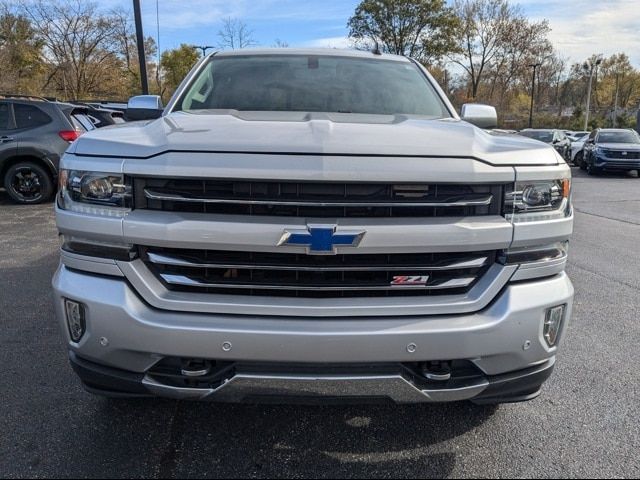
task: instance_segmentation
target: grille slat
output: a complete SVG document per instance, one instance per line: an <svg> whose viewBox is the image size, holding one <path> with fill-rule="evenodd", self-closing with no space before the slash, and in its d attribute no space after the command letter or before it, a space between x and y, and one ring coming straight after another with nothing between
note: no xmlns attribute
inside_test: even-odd
<svg viewBox="0 0 640 480"><path fill-rule="evenodd" d="M621 159L636 160L640 159L640 151L615 150L604 150L603 153L607 158L616 159Z"/></svg>
<svg viewBox="0 0 640 480"><path fill-rule="evenodd" d="M170 285L174 285L201 288L254 290L252 289L272 290L309 291L329 291L333 292L362 291L383 291L406 290L439 290L465 288L475 281L475 277L464 277L451 279L438 284L424 285L389 285L385 286L366 282L362 282L357 285L344 283L340 284L323 284L319 283L308 286L284 283L260 284L247 284L236 282L224 282L213 283L203 279L194 278L184 275L160 274L160 278Z"/></svg>
<svg viewBox="0 0 640 480"><path fill-rule="evenodd" d="M287 253L210 251L150 248L140 248L141 257L151 271L171 290L203 293L324 298L370 296L417 296L462 294L467 292L486 272L496 259L496 252L417 254L372 254L321 256ZM406 280L397 281L399 277Z"/></svg>
<svg viewBox="0 0 640 480"><path fill-rule="evenodd" d="M249 198L224 199L220 198L209 198L204 196L196 197L184 193L180 194L169 192L163 192L155 190L145 189L145 197L149 200L184 203L203 204L210 204L280 206L319 207L342 207L346 208L359 207L365 208L380 207L453 207L466 207L489 206L493 199L493 195L466 195L459 198L449 197L439 201L411 202L405 201L373 202L375 201L361 202L351 201L333 202L325 201L321 199L304 201L295 199L283 201L270 199L266 200L253 200Z"/></svg>
<svg viewBox="0 0 640 480"><path fill-rule="evenodd" d="M247 263L230 263L210 261L203 263L198 263L197 259L190 259L186 257L171 256L153 253L147 253L148 261L155 264L194 268L245 269L307 271L334 272L377 271L398 271L410 268L416 271L434 271L453 270L469 268L480 268L486 266L490 260L488 256L471 257L452 261L443 261L438 264L434 264L419 266L413 265L391 264L356 265L328 266L312 265L314 266L275 264L267 264L255 262Z"/></svg>
<svg viewBox="0 0 640 480"><path fill-rule="evenodd" d="M139 178L136 182L136 208L167 211L263 216L285 216L327 218L337 218L426 217L494 215L501 215L503 189L501 185L405 184L381 183L334 183L215 180Z"/></svg>

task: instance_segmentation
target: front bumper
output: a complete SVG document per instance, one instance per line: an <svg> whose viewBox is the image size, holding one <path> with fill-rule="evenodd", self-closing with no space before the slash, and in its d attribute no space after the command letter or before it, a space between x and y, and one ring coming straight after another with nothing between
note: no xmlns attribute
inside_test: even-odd
<svg viewBox="0 0 640 480"><path fill-rule="evenodd" d="M96 390L112 390L116 392L226 401L239 401L255 392L267 391L274 395L296 395L306 392L313 396L365 397L380 396L399 402L444 401L504 397L504 393L491 386L515 375L515 379L539 368L545 371L509 397L524 400L535 394L551 371L557 348L549 348L543 339L543 321L547 308L567 304L565 330L571 314L573 287L564 273L540 280L508 284L490 305L483 310L472 314L343 318L311 318L171 312L156 309L143 302L123 278L114 278L78 272L61 265L54 278L56 311L74 358L124 377L132 375L138 380L136 389L101 388L102 383L80 377ZM471 362L483 375L472 382L432 392L393 372L362 376L357 375L328 376L321 374L293 378L278 371L259 374L236 374L225 380L234 388L183 390L160 384L146 373L166 357L260 364L350 365L355 364L404 364L418 362L464 360ZM63 303L65 298L83 303L86 307L87 332L78 345L70 340L65 323Z"/></svg>
<svg viewBox="0 0 640 480"><path fill-rule="evenodd" d="M598 156L595 160L595 167L599 169L610 171L623 171L640 170L640 160L629 160L613 159L605 158Z"/></svg>

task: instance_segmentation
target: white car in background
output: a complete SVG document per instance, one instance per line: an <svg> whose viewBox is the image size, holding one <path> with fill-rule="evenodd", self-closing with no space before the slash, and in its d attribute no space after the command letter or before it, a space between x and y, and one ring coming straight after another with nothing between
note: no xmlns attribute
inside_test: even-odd
<svg viewBox="0 0 640 480"><path fill-rule="evenodd" d="M573 142L573 140L577 140L581 138L586 135L588 135L591 133L588 131L569 131L565 130L564 132Z"/></svg>
<svg viewBox="0 0 640 480"><path fill-rule="evenodd" d="M571 162L579 167L582 162L583 156L583 151L584 145L590 134L587 134L571 142Z"/></svg>

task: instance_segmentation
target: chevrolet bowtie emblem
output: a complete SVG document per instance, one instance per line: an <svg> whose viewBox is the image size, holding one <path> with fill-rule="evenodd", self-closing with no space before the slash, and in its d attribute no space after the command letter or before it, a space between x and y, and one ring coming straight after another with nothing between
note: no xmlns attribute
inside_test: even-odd
<svg viewBox="0 0 640 480"><path fill-rule="evenodd" d="M366 232L362 230L350 230L338 231L337 225L308 225L306 229L286 229L277 246L285 246L302 247L306 249L306 253L310 255L333 255L337 254L338 247L358 247Z"/></svg>

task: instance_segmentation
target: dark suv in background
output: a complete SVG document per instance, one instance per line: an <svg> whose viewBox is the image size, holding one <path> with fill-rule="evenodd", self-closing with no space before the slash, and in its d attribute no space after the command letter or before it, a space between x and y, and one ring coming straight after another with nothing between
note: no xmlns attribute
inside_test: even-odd
<svg viewBox="0 0 640 480"><path fill-rule="evenodd" d="M595 129L584 143L583 158L580 166L591 175L597 175L604 171L631 171L636 170L640 178L640 135L632 129Z"/></svg>
<svg viewBox="0 0 640 480"><path fill-rule="evenodd" d="M568 162L571 158L571 141L563 131L552 129L526 129L519 132L519 135L534 139L548 144L554 147L559 154Z"/></svg>
<svg viewBox="0 0 640 480"><path fill-rule="evenodd" d="M88 111L86 107L50 101L42 98L11 95L0 95L0 185L15 202L26 204L40 203L51 198L55 191L59 160L70 144L86 131L95 128L87 115Z"/></svg>
<svg viewBox="0 0 640 480"><path fill-rule="evenodd" d="M87 108L87 113L88 117L96 128L101 128L118 124L125 123L125 113L121 111L107 108L97 105L88 103L74 102L74 104Z"/></svg>

